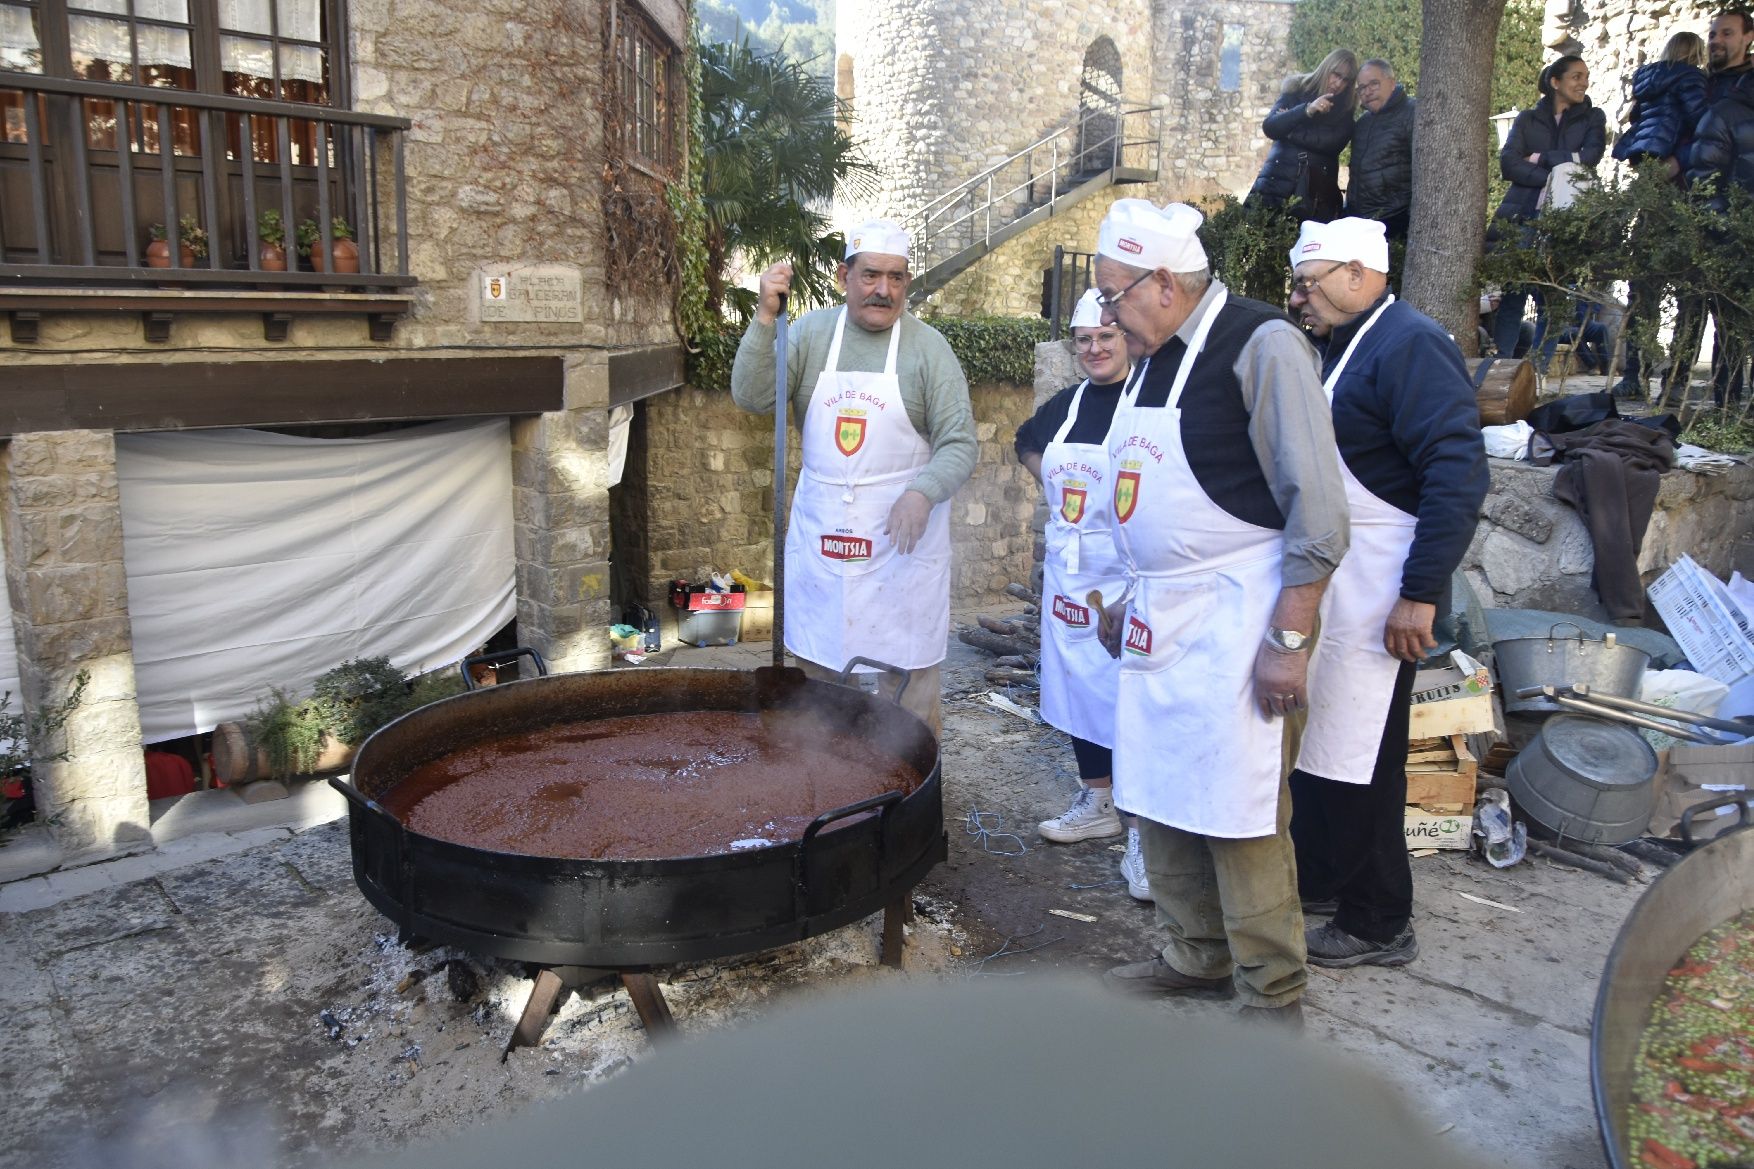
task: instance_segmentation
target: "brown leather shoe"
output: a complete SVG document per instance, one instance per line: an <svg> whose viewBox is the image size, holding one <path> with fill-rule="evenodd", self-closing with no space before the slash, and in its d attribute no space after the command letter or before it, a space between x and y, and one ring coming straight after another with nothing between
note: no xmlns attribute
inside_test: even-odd
<svg viewBox="0 0 1754 1169"><path fill-rule="evenodd" d="M1279 1007L1244 1005L1239 1009L1239 1022L1268 1029L1277 1029L1289 1034L1302 1034L1305 1023L1301 999Z"/></svg>
<svg viewBox="0 0 1754 1169"><path fill-rule="evenodd" d="M1229 997L1233 992L1232 980L1228 977L1209 979L1183 974L1168 964L1159 953L1149 960L1121 965L1110 969L1104 976L1105 984L1113 989L1130 994L1202 994Z"/></svg>

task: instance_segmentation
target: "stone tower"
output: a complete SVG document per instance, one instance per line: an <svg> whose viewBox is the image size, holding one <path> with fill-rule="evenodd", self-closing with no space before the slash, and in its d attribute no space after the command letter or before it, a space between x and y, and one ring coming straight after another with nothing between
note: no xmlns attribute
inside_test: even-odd
<svg viewBox="0 0 1754 1169"><path fill-rule="evenodd" d="M1039 310L1041 270L1051 262L1055 244L1072 251L1091 251L1097 225L1113 198L1194 199L1220 193L1241 194L1251 183L1268 146L1259 126L1290 66L1285 44L1293 4L1283 0L1099 0L1077 6L1054 0L841 0L837 10L837 89L853 108L853 133L881 174L873 194L838 198L835 219L843 228L878 213L901 218L1062 127L1081 124L1091 141L1108 140L1107 119L1134 108L1160 107L1151 119L1128 119L1127 138L1139 127L1158 139L1155 180L1108 188L1004 244L933 297L945 311L1026 314ZM1074 134L1062 141L1062 155L1083 149Z"/></svg>

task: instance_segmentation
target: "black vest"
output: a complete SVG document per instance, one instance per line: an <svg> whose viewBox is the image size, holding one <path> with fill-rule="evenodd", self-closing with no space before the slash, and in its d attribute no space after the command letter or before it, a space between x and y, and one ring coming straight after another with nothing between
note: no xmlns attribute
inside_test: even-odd
<svg viewBox="0 0 1754 1169"><path fill-rule="evenodd" d="M1198 485L1216 505L1240 521L1282 531L1286 521L1270 490L1248 433L1250 416L1243 403L1236 367L1243 349L1256 330L1269 321L1290 321L1284 312L1268 304L1231 295L1217 315L1182 396L1180 425L1183 448ZM1136 403L1142 407L1164 407L1187 345L1174 336L1153 355Z"/></svg>

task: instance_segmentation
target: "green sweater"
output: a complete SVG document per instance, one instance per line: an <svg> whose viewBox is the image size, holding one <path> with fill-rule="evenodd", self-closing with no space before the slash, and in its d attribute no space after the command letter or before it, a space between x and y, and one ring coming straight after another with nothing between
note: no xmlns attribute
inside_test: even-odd
<svg viewBox="0 0 1754 1169"><path fill-rule="evenodd" d="M903 330L896 360L903 404L916 431L931 445L931 458L909 485L935 504L947 501L972 473L979 453L966 379L949 345L937 331L905 312L898 325ZM788 389L794 425L800 425L825 364L840 306L812 311L789 324L787 361ZM732 394L737 405L752 412L771 413L775 399L775 326L752 321L740 344L733 367ZM838 365L841 372L882 372L891 332L869 333L849 319L844 332Z"/></svg>

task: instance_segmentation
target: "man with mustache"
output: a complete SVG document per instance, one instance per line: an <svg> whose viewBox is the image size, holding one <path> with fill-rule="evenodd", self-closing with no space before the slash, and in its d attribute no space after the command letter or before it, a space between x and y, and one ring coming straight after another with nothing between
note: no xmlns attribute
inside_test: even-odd
<svg viewBox="0 0 1754 1169"><path fill-rule="evenodd" d="M802 434L802 466L794 493L785 551L785 644L808 675L832 679L854 657L869 657L909 671L900 702L941 735L940 664L946 652L949 618L949 499L973 471L978 452L966 378L943 336L907 312L909 236L895 223L878 219L849 233L845 258L836 273L847 303L806 313L790 325L787 357L788 397ZM792 281L792 265L781 260L761 275L759 306L734 358L732 397L745 410L766 414L775 407L775 324ZM901 680L885 673L879 691L893 696Z"/></svg>

